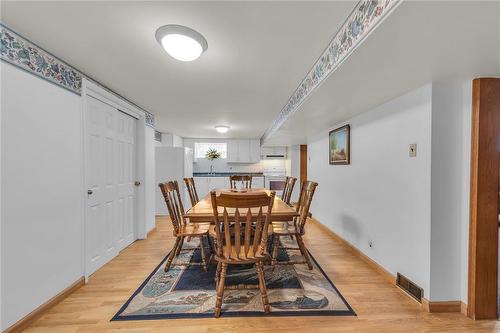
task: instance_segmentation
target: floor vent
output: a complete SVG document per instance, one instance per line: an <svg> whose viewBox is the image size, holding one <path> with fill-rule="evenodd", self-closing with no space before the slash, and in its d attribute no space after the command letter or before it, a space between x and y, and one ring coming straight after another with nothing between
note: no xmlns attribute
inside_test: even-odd
<svg viewBox="0 0 500 333"><path fill-rule="evenodd" d="M397 277L396 284L405 291L411 296L415 298L417 301L421 302L421 301L423 297L423 289L411 281L406 277L398 272Z"/></svg>

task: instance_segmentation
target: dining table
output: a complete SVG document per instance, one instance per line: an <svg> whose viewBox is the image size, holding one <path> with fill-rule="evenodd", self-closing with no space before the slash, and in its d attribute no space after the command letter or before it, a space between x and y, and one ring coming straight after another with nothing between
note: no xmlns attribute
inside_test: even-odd
<svg viewBox="0 0 500 333"><path fill-rule="evenodd" d="M188 219L192 223L207 223L207 221L213 221L214 216L211 198L211 193L209 193L184 214L184 217ZM294 207L286 203L279 197L275 195L271 216L271 221L291 221L299 215ZM243 195L248 193L264 192L269 195L271 191L264 188L250 188L236 191L231 189L214 189L217 195L223 192L240 193ZM228 215L234 214L234 210L228 209ZM222 213L221 209L220 213Z"/></svg>

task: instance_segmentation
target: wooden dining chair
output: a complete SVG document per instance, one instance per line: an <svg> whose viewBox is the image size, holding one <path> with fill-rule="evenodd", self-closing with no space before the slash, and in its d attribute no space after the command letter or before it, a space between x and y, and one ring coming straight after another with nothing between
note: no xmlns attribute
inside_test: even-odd
<svg viewBox="0 0 500 333"><path fill-rule="evenodd" d="M215 252L215 259L218 263L216 274L216 286L217 294L215 310L215 317L220 317L225 285L225 280L229 264L255 264L263 306L266 313L271 312L267 294L263 269L263 263L267 257L266 253L267 241L269 231L271 214L275 195L275 191L268 195L264 192L257 192L244 194L240 193L221 193L218 197L213 190L211 196L214 217L216 245ZM221 207L223 212L218 212Z"/></svg>
<svg viewBox="0 0 500 333"><path fill-rule="evenodd" d="M285 203L290 205L291 196L294 188L295 183L297 179L293 177L289 177L287 176L286 178L284 187L282 192L282 196L281 198Z"/></svg>
<svg viewBox="0 0 500 333"><path fill-rule="evenodd" d="M193 250L191 249L182 249L185 238L199 238L203 269L207 272L207 264L208 260L206 256L205 245L205 238L208 242L208 233L210 225L201 223L187 223L183 215L184 214L184 210L177 181L170 181L170 182L158 184L161 190L165 200L173 227L173 233L176 238L175 244L168 257L165 267L165 272L168 271L174 258L178 256L181 251ZM177 265L187 266L191 263L177 263Z"/></svg>
<svg viewBox="0 0 500 333"><path fill-rule="evenodd" d="M310 181L302 181L301 188L299 197L299 201L296 207L296 210L299 215L293 221L285 222L273 222L273 241L272 262L272 266L279 264L307 264L310 271L313 267L307 250L302 238L305 233L305 225L309 215L309 210L315 190L318 184L318 183ZM280 247L280 236L290 236L295 237L298 247L299 248L282 247L291 250L299 250L304 260L300 261L290 261L278 262L277 260L279 247Z"/></svg>
<svg viewBox="0 0 500 333"><path fill-rule="evenodd" d="M237 187L237 183L240 182L244 188L248 189L252 187L252 176L250 175L231 175L230 178L230 183L231 189L236 189Z"/></svg>
<svg viewBox="0 0 500 333"><path fill-rule="evenodd" d="M194 206L199 202L199 198L197 192L194 180L195 179L191 177L189 178L184 178L184 182L188 191L189 197L190 197L191 205Z"/></svg>

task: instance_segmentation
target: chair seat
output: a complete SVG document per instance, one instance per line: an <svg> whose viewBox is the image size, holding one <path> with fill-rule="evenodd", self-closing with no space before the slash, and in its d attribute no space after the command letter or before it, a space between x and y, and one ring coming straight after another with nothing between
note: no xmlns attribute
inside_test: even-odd
<svg viewBox="0 0 500 333"><path fill-rule="evenodd" d="M296 227L295 223L291 222L282 222L274 221L276 222L272 222L273 232L274 234L281 235L292 235L299 234L299 232Z"/></svg>
<svg viewBox="0 0 500 333"><path fill-rule="evenodd" d="M208 234L209 228L210 228L210 224L198 223L192 223L184 225L183 225L176 234L177 237L182 236L199 236L203 235Z"/></svg>

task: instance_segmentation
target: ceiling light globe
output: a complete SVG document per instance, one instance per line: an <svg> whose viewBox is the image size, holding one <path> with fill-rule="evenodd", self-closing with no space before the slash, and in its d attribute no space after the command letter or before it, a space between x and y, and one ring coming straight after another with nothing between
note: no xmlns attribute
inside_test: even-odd
<svg viewBox="0 0 500 333"><path fill-rule="evenodd" d="M229 129L229 126L215 126L216 131L222 134L227 133Z"/></svg>
<svg viewBox="0 0 500 333"><path fill-rule="evenodd" d="M198 32L188 27L177 25L166 25L159 28L156 32L156 39L163 47L166 52L175 59L186 62L195 60L201 56L201 55L208 47L206 39Z"/></svg>

